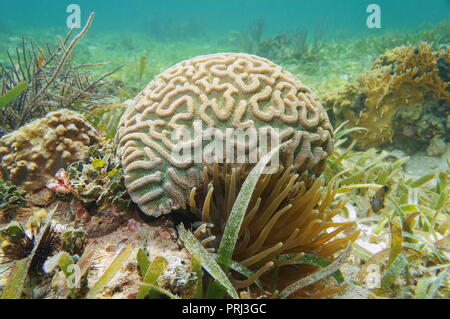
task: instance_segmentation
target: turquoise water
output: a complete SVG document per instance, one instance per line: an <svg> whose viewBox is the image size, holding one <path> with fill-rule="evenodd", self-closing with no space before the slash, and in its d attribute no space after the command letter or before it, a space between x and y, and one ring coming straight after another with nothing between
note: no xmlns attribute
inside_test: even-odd
<svg viewBox="0 0 450 319"><path fill-rule="evenodd" d="M80 0L76 1L70 0L59 1L49 0L36 1L32 0L22 1L13 1L1 0L0 7L3 21L0 28L6 29L5 24L16 29L41 28L64 28L68 14L65 10L69 4L74 3L80 5L82 21L86 20L90 12L96 12L97 16L93 32L98 31L149 32L150 28L155 27L155 18L163 36L170 35L170 27L173 23L194 25L198 30L191 31L200 35L221 36L232 30L239 30L248 26L249 22L258 19L263 19L267 25L266 34L276 33L293 28L313 26L318 24L325 25L329 34L334 36L343 35L368 34L379 31L367 29L366 20L369 14L365 10L370 3L378 4L382 10L382 30L414 29L421 24L431 25L450 17L450 0L442 0L330 0L307 1L301 0L230 0L226 1L208 0L132 0L128 1L118 0Z"/></svg>

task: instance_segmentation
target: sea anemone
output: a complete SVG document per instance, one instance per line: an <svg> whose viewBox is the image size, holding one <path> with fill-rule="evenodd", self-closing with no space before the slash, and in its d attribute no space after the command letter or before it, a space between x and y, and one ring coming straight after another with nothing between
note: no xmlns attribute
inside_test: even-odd
<svg viewBox="0 0 450 319"><path fill-rule="evenodd" d="M355 223L351 222L335 223L333 219L345 205L342 201L335 202L336 188L333 181L325 187L323 178L312 180L301 180L297 174L293 174L293 167L280 168L276 174L262 176L256 186L241 229L233 260L255 272L254 276L245 280L239 280L238 276L232 278L235 288L240 289L251 286L260 278L264 292L272 294L285 288L316 271L318 267L302 263L301 259L308 253L331 262L335 260L334 255L348 246L349 242L356 240L360 232L354 230ZM192 189L190 200L191 212L201 220L201 226L196 229L195 234L206 248L213 251L220 242L227 220L245 178L246 173L240 167L214 166L204 169L205 186L202 190ZM330 295L342 290L345 286L335 287L329 286L325 287L322 282L318 282L297 291L292 297L309 298L317 298Z"/></svg>

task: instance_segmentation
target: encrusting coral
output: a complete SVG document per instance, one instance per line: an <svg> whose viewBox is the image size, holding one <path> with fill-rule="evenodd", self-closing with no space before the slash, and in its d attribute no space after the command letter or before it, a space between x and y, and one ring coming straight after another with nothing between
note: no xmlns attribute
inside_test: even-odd
<svg viewBox="0 0 450 319"><path fill-rule="evenodd" d="M365 149L396 141L400 143L406 136L409 140L413 136L413 140L426 145L434 136L448 134L447 123L450 101L448 70L450 63L450 51L446 48L442 48L435 52L429 44L423 43L418 46L401 46L386 52L376 59L371 70L362 75L356 83L350 83L340 91L327 94L323 99L325 108L332 109L338 120L349 121L351 125L367 128L367 132L362 137L358 138L358 146ZM429 132L431 125L421 125L421 122L426 121L429 116L436 120L436 124L432 125L433 131ZM421 126L429 128L420 130Z"/></svg>
<svg viewBox="0 0 450 319"><path fill-rule="evenodd" d="M99 137L97 132L79 113L64 109L49 114L43 119L36 120L14 132L0 139L0 166L4 180L9 180L15 185L29 192L37 191L44 187L49 180L54 177L58 170L66 167L73 162L83 160L88 154L90 146L97 141Z"/></svg>
<svg viewBox="0 0 450 319"><path fill-rule="evenodd" d="M158 216L186 206L192 187L202 186L202 172L203 164L181 161L172 154L179 144L198 146L204 136L205 132L198 133L194 122L198 121L208 128L218 128L225 135L226 128L243 129L251 128L264 129L272 133L274 128L279 129L280 143L290 142L281 154L284 165L291 166L303 176L318 175L323 171L327 156L333 151L332 136L332 128L326 112L310 90L291 74L269 60L252 55L228 53L203 56L182 62L167 70L150 83L146 89L135 99L122 118L117 136L118 150L124 168L126 185L132 199L147 215ZM177 129L186 129L195 137L188 140L171 140L171 133ZM233 138L225 139L236 150L239 145ZM202 154L202 162L206 154Z"/></svg>
<svg viewBox="0 0 450 319"><path fill-rule="evenodd" d="M357 239L359 232L354 229L355 223L351 222L335 223L332 218L339 214L345 203L341 201L335 202L336 189L333 182L325 186L322 178L316 179L310 187L295 174L293 166L285 169L281 167L276 174L264 175L258 182L241 228L240 236L232 259L255 271L255 275L250 279L234 280L235 287L240 289L250 286L260 279L264 289L270 293L284 288L315 271L317 267L300 262L304 254L313 254L332 262L335 254L346 248L348 243ZM202 189L192 189L190 203L191 210L203 223L196 229L195 234L207 248L218 248L229 215L247 174L240 168L222 167L216 165L204 169L205 185ZM297 291L294 297L317 297L324 296L340 291L344 287L323 286L323 282L319 282ZM277 272L277 279L273 276Z"/></svg>

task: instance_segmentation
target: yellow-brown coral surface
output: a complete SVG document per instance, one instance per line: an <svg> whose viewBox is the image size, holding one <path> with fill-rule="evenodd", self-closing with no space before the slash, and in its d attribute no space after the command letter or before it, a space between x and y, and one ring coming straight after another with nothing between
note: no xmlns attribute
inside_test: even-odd
<svg viewBox="0 0 450 319"><path fill-rule="evenodd" d="M401 112L408 112L420 115L426 104L433 101L445 105L450 105L450 93L448 89L449 84L442 71L450 65L450 53L445 48L435 52L430 45L423 43L419 46L401 46L386 52L375 60L372 69L361 76L356 83L351 83L344 87L343 91L330 93L324 98L326 107L332 108L337 117L350 121L350 125L363 127L367 129L366 134L358 139L358 146L365 148L375 147L393 141L395 127L402 124L396 122L396 116Z"/></svg>
<svg viewBox="0 0 450 319"><path fill-rule="evenodd" d="M0 165L4 179L10 180L14 184L28 191L35 191L43 188L59 169L67 167L70 163L84 159L88 154L88 149L98 138L96 131L79 113L64 109L49 114L43 119L36 120L14 132L0 139Z"/></svg>
<svg viewBox="0 0 450 319"><path fill-rule="evenodd" d="M228 53L203 56L185 61L169 69L153 80L135 100L133 104L123 116L118 132L118 150L125 172L126 185L133 200L146 214L157 216L185 206L191 189L202 184L202 164L180 162L171 154L175 147L175 141L171 140L171 134L175 129L184 128L193 131L194 121L199 121L205 128L218 128L224 133L227 128L241 129L252 128L279 128L281 142L292 141L283 155L284 164L293 165L296 170L307 173L320 174L324 167L327 156L332 152L332 128L326 112L310 90L291 74L269 60L252 55ZM199 140L195 137L186 142L197 144ZM238 143L233 142L236 149Z"/></svg>

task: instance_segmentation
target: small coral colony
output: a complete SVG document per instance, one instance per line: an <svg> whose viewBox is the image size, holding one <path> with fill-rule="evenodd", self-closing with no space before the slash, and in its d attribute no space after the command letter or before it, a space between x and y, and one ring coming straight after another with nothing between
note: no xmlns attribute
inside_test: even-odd
<svg viewBox="0 0 450 319"><path fill-rule="evenodd" d="M449 21L443 22L427 30L355 39L326 40L319 26L309 38L307 28L273 36L265 36L263 19L250 24L248 30L234 32L215 49L201 43L202 31L187 44L179 43L177 54L157 54L175 49L151 32L138 45L131 36L119 35L118 48L114 54L81 45L93 22L93 14L84 28L72 31L54 46L21 41L17 49L0 54L0 171L0 295L5 298L124 298L128 299L179 298L188 299L211 298L450 298L449 170L447 161L450 121L450 80ZM192 134L184 143L197 146L197 125L224 133L227 128L271 132L279 138L280 145L271 144L266 153L258 153L257 161L225 161L225 153L215 152L214 160L182 161L174 155L177 145L172 133L180 128ZM250 151L228 135L221 135L228 149ZM89 60L88 50L98 50L97 57L110 56L110 63ZM276 153L280 159L271 174L263 170ZM175 33L192 25L165 31ZM145 47L156 47L155 51L145 51Z"/></svg>

